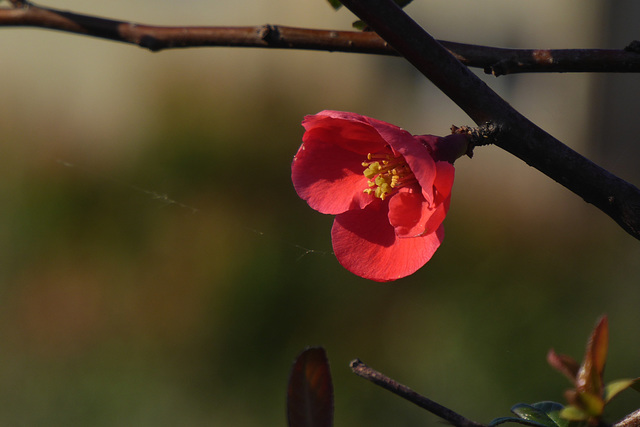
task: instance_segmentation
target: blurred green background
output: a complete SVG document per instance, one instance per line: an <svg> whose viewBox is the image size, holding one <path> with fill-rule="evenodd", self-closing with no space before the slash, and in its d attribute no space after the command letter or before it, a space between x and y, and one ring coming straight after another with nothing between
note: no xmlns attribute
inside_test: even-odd
<svg viewBox="0 0 640 427"><path fill-rule="evenodd" d="M35 29L2 28L0 40L3 73L0 82L0 198L0 425L95 426L246 426L285 425L285 395L289 370L296 355L308 345L324 345L333 366L336 426L388 426L441 425L435 417L353 375L347 364L356 357L433 399L481 423L506 414L513 403L561 399L568 382L545 364L549 347L581 359L587 337L599 314L609 313L611 342L607 379L638 376L640 347L640 245L605 215L527 165L494 147L478 148L474 159L459 159L445 242L429 264L411 277L388 285L369 282L345 272L332 255L329 231L333 218L313 212L295 193L290 182L290 162L301 141L301 117L326 109L349 110L391 122L417 134L447 134L450 125L474 125L462 112L401 59L335 53L215 48L152 53L124 44ZM616 102L615 85L637 94L637 76L562 75L482 77L525 115L582 153L638 185L637 133L625 132L626 116L604 113L634 107ZM612 20L625 14L604 2L475 2L416 1L406 9L439 39L513 47L614 47L612 31L626 31ZM91 2L52 0L47 6L146 23L170 25L258 25L264 23L348 30L354 18L346 9L335 13L323 0L284 0ZM609 410L611 421L640 406L640 396L629 390Z"/></svg>

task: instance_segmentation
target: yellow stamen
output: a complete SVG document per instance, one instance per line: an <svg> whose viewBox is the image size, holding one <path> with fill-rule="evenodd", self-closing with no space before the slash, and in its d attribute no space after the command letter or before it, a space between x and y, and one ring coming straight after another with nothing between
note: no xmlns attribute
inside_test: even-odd
<svg viewBox="0 0 640 427"><path fill-rule="evenodd" d="M383 200L399 188L409 185L417 181L405 160L402 156L394 157L388 154L376 154L368 153L367 160L377 160L372 162L363 162L362 166L367 168L362 172L367 179L369 188L365 189L364 193L373 195Z"/></svg>

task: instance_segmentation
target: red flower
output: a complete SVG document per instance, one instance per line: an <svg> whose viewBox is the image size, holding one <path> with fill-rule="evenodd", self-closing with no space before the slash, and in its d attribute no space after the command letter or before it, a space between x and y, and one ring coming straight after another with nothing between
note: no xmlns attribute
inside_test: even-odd
<svg viewBox="0 0 640 427"><path fill-rule="evenodd" d="M443 222L449 207L454 174L453 160L467 151L467 137L460 135L453 135L443 138L429 135L415 136L391 124L353 113L327 110L304 118L302 124L306 131L302 143L292 163L292 180L297 193L314 209L322 213L337 215L332 228L332 240L334 252L338 260L346 269L361 277L378 281L392 281L412 274L429 260L440 245L444 236Z"/></svg>

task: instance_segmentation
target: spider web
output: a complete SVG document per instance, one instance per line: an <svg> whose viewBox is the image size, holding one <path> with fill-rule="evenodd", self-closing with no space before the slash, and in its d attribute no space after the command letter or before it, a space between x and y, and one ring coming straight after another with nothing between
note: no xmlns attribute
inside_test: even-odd
<svg viewBox="0 0 640 427"><path fill-rule="evenodd" d="M114 178L101 175L70 162L60 159L56 159L57 163L67 168L72 168L81 171L82 173L89 174L96 176L103 180L118 186L132 190L148 197L152 200L156 201L164 206L175 206L188 211L192 214L203 214L202 210L194 206L183 203L172 198L166 193L148 189ZM309 248L296 243L269 235L261 230L249 227L244 227L245 230L259 237L269 237L269 239L276 240L281 242L302 252L294 261L298 262L306 256L312 254L324 256L333 254L333 252Z"/></svg>

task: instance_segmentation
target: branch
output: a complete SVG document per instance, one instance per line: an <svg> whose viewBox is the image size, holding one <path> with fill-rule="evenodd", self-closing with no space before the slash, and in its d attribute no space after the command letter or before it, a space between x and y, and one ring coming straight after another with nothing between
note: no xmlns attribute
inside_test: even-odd
<svg viewBox="0 0 640 427"><path fill-rule="evenodd" d="M479 125L491 122L500 130L494 143L534 167L606 213L631 235L640 239L640 190L595 164L563 144L527 119L509 105L427 33L391 0L341 0L341 2L366 23L419 70L473 119Z"/></svg>
<svg viewBox="0 0 640 427"><path fill-rule="evenodd" d="M246 27L180 27L154 26L84 15L37 6L23 1L11 0L16 8L0 8L0 26L37 27L91 36L136 45L154 51L176 48L199 47L243 47L318 50L398 56L399 54L374 32L339 31L307 29L273 25ZM482 69L497 76L508 74L531 72L640 72L640 54L633 44L625 50L583 49L550 50L546 49L507 49L441 41L440 43L465 65Z"/></svg>
<svg viewBox="0 0 640 427"><path fill-rule="evenodd" d="M476 423L437 403L419 394L408 387L401 384L368 366L358 359L354 359L350 364L352 371L359 376L366 379L407 400L445 420L457 427L486 427L482 424Z"/></svg>
<svg viewBox="0 0 640 427"><path fill-rule="evenodd" d="M636 427L640 425L640 409L628 415L623 419L614 424L613 427Z"/></svg>

